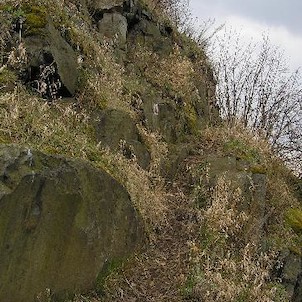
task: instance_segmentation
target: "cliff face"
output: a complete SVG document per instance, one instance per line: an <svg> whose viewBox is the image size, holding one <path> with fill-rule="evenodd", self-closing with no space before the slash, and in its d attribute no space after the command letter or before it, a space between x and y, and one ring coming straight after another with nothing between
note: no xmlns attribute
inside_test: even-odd
<svg viewBox="0 0 302 302"><path fill-rule="evenodd" d="M215 84L206 55L195 43L180 33L153 1L118 0L114 1L7 1L0 5L1 32L0 37L0 153L1 157L0 200L0 301L57 301L66 299L94 301L258 301L301 301L300 228L290 229L299 217L299 211L286 215L288 208L300 208L299 183L273 156L266 143L241 129L224 129L214 103ZM93 295L78 296L91 291Z"/></svg>

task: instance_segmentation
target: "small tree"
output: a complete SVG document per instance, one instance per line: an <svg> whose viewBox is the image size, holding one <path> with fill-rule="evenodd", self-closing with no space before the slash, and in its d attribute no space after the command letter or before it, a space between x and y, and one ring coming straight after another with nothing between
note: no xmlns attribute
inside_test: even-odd
<svg viewBox="0 0 302 302"><path fill-rule="evenodd" d="M239 34L232 32L226 32L223 37L217 39L216 49L212 53L214 71L217 82L216 99L222 116L227 122L230 127L240 121L244 126L262 134L271 144L274 149L296 170L301 171L302 146L302 90L299 70L290 73L283 52L278 48L273 46L267 37L263 37L263 41L259 44L251 42L244 45Z"/></svg>

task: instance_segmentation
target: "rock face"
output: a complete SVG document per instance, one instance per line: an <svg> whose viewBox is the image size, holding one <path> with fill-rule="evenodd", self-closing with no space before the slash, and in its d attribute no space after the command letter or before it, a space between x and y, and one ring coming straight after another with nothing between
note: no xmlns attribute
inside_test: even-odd
<svg viewBox="0 0 302 302"><path fill-rule="evenodd" d="M77 56L75 52L72 48L62 37L59 32L49 20L45 28L41 29L42 33L29 35L24 38L24 41L28 58L28 61L25 81L36 90L44 97L51 98L56 98L61 96L65 97L69 97L74 95L76 91L77 79L78 75Z"/></svg>
<svg viewBox="0 0 302 302"><path fill-rule="evenodd" d="M122 7L123 5L124 0L105 0L101 1L97 0L92 0L90 3L90 5L93 9L102 11L103 10L107 10L111 9L115 7Z"/></svg>
<svg viewBox="0 0 302 302"><path fill-rule="evenodd" d="M129 159L135 156L139 165L145 169L149 166L150 160L150 154L147 148L142 141L135 123L128 114L122 111L116 110L105 110L97 117L96 128L96 136L98 141L114 150L117 150L123 153Z"/></svg>
<svg viewBox="0 0 302 302"><path fill-rule="evenodd" d="M283 266L279 273L279 277L283 282L290 297L292 302L302 302L302 261L301 256L295 254L287 251L285 255L281 255L283 256L282 258Z"/></svg>
<svg viewBox="0 0 302 302"><path fill-rule="evenodd" d="M87 290L95 286L99 274L103 274L107 263L127 257L142 241L143 234L139 218L125 189L107 173L101 170L97 170L90 165L80 160L69 160L59 157L50 156L37 152L11 145L0 145L0 152L0 210L0 253L1 257L0 266L0 301L14 302L25 301L32 302L38 294L49 288L55 297L65 297L70 293Z"/></svg>
<svg viewBox="0 0 302 302"><path fill-rule="evenodd" d="M127 21L126 17L125 17L119 13L104 13L103 18L98 22L98 26L100 34L115 41L116 44L120 49L125 50L126 45L127 31Z"/></svg>

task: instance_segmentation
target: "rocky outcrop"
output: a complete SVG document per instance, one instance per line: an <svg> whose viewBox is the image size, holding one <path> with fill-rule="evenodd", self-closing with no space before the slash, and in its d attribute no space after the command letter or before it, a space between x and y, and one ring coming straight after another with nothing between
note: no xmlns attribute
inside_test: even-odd
<svg viewBox="0 0 302 302"><path fill-rule="evenodd" d="M101 1L97 0L93 0L89 2L89 4L90 8L94 9L96 12L100 11L109 10L118 7L118 8L122 8L123 6L124 0L105 0Z"/></svg>
<svg viewBox="0 0 302 302"><path fill-rule="evenodd" d="M301 256L289 251L285 251L280 257L280 261L282 265L279 269L278 276L284 285L290 297L292 302L302 302L302 261Z"/></svg>
<svg viewBox="0 0 302 302"><path fill-rule="evenodd" d="M128 26L126 17L119 13L112 13L105 13L104 12L103 17L98 23L98 25L99 33L103 36L113 40L117 46L118 47L123 50L126 50L127 34L127 26Z"/></svg>
<svg viewBox="0 0 302 302"><path fill-rule="evenodd" d="M108 263L112 261L120 261L126 257L138 247L142 241L143 232L139 218L125 188L104 171L96 169L89 164L79 160L71 160L61 157L50 156L42 153L12 145L0 145L0 152L0 253L1 257L0 266L0 301L14 302L21 301L33 302L35 297L48 288L55 297L65 297L69 294L94 288L105 272Z"/></svg>
<svg viewBox="0 0 302 302"><path fill-rule="evenodd" d="M141 137L139 133L136 125L129 115L122 111L116 110L105 110L98 115L95 124L97 141L110 148L114 150L119 151L125 156L130 159L136 159L138 163L142 168L147 169L149 165L150 161L150 154Z"/></svg>
<svg viewBox="0 0 302 302"><path fill-rule="evenodd" d="M73 96L76 91L78 73L77 56L75 52L72 48L60 34L60 33L49 20L42 33L26 36L24 39L28 60L25 72L25 82L27 83L35 90L44 97L50 98L67 97Z"/></svg>

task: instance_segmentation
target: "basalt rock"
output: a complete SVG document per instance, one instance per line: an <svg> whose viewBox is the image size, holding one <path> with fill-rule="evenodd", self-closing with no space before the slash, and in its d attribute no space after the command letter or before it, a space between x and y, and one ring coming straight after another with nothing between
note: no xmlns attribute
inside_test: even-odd
<svg viewBox="0 0 302 302"><path fill-rule="evenodd" d="M36 297L47 290L57 299L64 298L78 291L82 292L94 288L110 261L120 261L126 257L142 243L143 235L140 219L135 210L128 194L124 187L104 171L96 169L86 162L48 155L13 145L0 145L0 253L1 257L0 266L0 301L15 302L25 301L30 302L35 301Z"/></svg>
<svg viewBox="0 0 302 302"><path fill-rule="evenodd" d="M127 35L128 25L126 17L119 13L115 12L113 13L104 13L103 17L98 23L98 25L99 33L103 36L107 38L112 39L117 47L123 50L126 50Z"/></svg>
<svg viewBox="0 0 302 302"><path fill-rule="evenodd" d="M59 31L55 28L53 24L49 21L41 33L31 35L24 37L24 42L28 58L28 62L25 74L25 82L44 97L48 98L69 97L74 95L76 91L77 80L78 76L77 55L73 49L61 35Z"/></svg>
<svg viewBox="0 0 302 302"><path fill-rule="evenodd" d="M102 143L102 144L122 153L128 158L136 158L139 165L145 169L148 168L150 161L150 154L147 147L145 145L135 123L128 114L122 111L116 110L105 110L97 116L95 124L96 132L96 137L98 141Z"/></svg>
<svg viewBox="0 0 302 302"><path fill-rule="evenodd" d="M102 12L102 11L106 10L110 10L114 8L122 8L125 1L123 0L101 0L103 1L96 0L92 0L94 1L90 1L89 6L96 11Z"/></svg>

